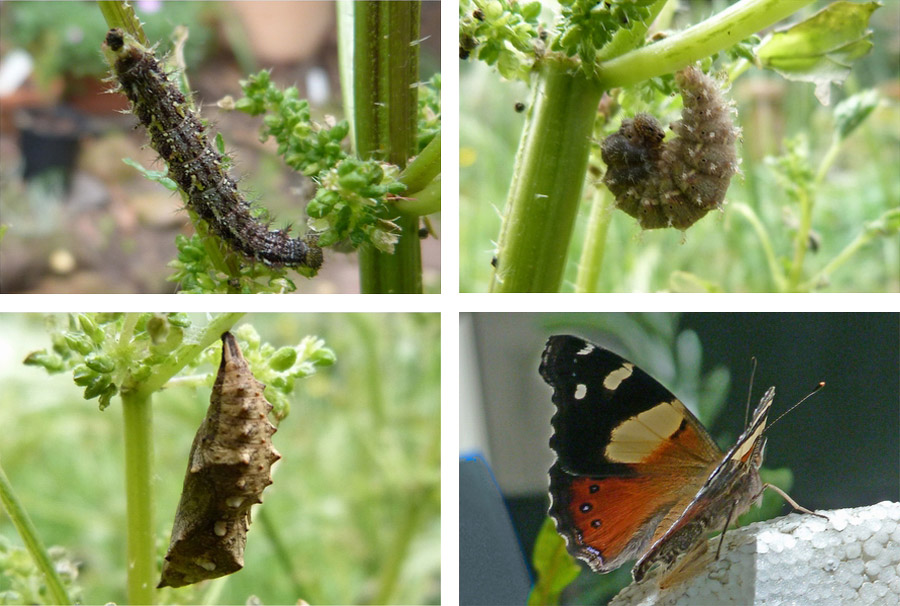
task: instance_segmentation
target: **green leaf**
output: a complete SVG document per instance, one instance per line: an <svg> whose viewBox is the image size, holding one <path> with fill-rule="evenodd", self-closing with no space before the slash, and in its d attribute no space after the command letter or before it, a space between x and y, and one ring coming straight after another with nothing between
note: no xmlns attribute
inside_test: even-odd
<svg viewBox="0 0 900 606"><path fill-rule="evenodd" d="M161 171L156 171L148 169L144 167L135 161L129 158L123 158L124 163L135 168L140 172L148 179L157 182L173 192L178 189L177 184L171 179L167 177L167 170Z"/></svg>
<svg viewBox="0 0 900 606"><path fill-rule="evenodd" d="M878 106L879 98L876 90L870 89L849 97L837 105L834 112L838 137L842 140L847 138L872 112Z"/></svg>
<svg viewBox="0 0 900 606"><path fill-rule="evenodd" d="M557 532L553 520L547 516L536 540L532 558L538 577L528 599L528 605L545 604L557 604L562 591L577 578L580 573L581 569L572 556L567 553L564 540Z"/></svg>
<svg viewBox="0 0 900 606"><path fill-rule="evenodd" d="M757 56L762 65L776 71L789 80L810 82L816 84L816 96L823 104L828 105L831 82L842 83L849 74L852 63L869 52L873 45L871 40L872 32L867 29L870 16L881 5L877 2L857 3L841 1L834 3L805 20L786 29L774 33L757 49Z"/></svg>

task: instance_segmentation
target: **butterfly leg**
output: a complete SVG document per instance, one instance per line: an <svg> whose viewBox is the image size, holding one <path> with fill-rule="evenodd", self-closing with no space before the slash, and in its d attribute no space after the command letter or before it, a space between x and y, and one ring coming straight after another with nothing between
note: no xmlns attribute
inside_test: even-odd
<svg viewBox="0 0 900 606"><path fill-rule="evenodd" d="M724 524L715 556L715 560L717 561L719 557L724 539L725 534L734 514L737 504L737 502L733 502L728 515Z"/></svg>
<svg viewBox="0 0 900 606"><path fill-rule="evenodd" d="M762 494L767 488L771 488L776 492L796 511L798 511L828 520L829 518L825 515L816 513L803 507L797 503L786 493L775 485L766 483L763 486L758 496L762 496Z"/></svg>

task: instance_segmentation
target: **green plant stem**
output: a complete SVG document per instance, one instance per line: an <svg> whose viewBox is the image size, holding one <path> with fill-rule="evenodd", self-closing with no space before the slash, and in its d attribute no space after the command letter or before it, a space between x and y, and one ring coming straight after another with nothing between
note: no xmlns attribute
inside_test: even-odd
<svg viewBox="0 0 900 606"><path fill-rule="evenodd" d="M417 121L417 90L414 85L418 80L418 49L420 2L378 2L368 0L353 3L353 113L354 140L358 157L365 159L374 157L405 169L408 160L415 152ZM400 227L400 237L392 254L383 253L370 244L359 249L360 285L362 293L422 293L421 254L418 236L418 217L402 217L394 222Z"/></svg>
<svg viewBox="0 0 900 606"><path fill-rule="evenodd" d="M21 537L26 548L34 560L39 570L43 573L50 596L55 604L72 604L71 600L67 594L62 582L39 536L35 527L15 493L1 465L0 468L0 502Z"/></svg>
<svg viewBox="0 0 900 606"><path fill-rule="evenodd" d="M843 140L839 136L835 135L830 146L820 163L814 182L817 186L823 182L829 170L839 154Z"/></svg>
<svg viewBox="0 0 900 606"><path fill-rule="evenodd" d="M417 217L439 212L441 209L441 178L438 176L422 189L417 192L409 199L404 196L390 199L390 201L399 213L410 216Z"/></svg>
<svg viewBox="0 0 900 606"><path fill-rule="evenodd" d="M406 185L408 189L403 193L406 195L418 192L423 189L441 173L441 133L439 132L400 174L398 180Z"/></svg>
<svg viewBox="0 0 900 606"><path fill-rule="evenodd" d="M394 594L403 564L406 560L412 540L415 535L421 521L426 503L425 497L418 498L410 495L406 510L400 517L401 523L400 527L395 530L394 541L389 550L387 559L381 570L376 594L372 604L389 604L395 602Z"/></svg>
<svg viewBox="0 0 900 606"><path fill-rule="evenodd" d="M109 28L121 28L125 31L133 36L142 44L148 46L148 41L140 22L135 13L133 3L126 2L122 0L99 0L98 5L105 20Z"/></svg>
<svg viewBox="0 0 900 606"><path fill-rule="evenodd" d="M803 187L798 192L798 197L800 216L800 222L794 240L794 253L788 280L788 288L791 292L795 292L799 286L802 275L805 256L808 247L812 216L812 205L811 193L807 188Z"/></svg>
<svg viewBox="0 0 900 606"><path fill-rule="evenodd" d="M519 148L498 245L498 262L492 280L491 290L495 292L556 292L560 286L573 225L584 184L591 142L590 135L602 89L565 61L548 60L542 67L532 100L532 110L527 118Z"/></svg>
<svg viewBox="0 0 900 606"><path fill-rule="evenodd" d="M576 279L575 292L583 293L588 292L597 292L608 230L614 209L609 191L605 188L595 188L591 210Z"/></svg>
<svg viewBox="0 0 900 606"><path fill-rule="evenodd" d="M735 203L729 206L734 211L743 216L748 221L755 232L765 255L769 268L769 272L778 292L784 292L787 287L787 281L779 266L772 244L765 227L759 219L753 209L742 203Z"/></svg>
<svg viewBox="0 0 900 606"><path fill-rule="evenodd" d="M653 77L670 73L727 48L789 16L801 8L814 2L814 0L743 0L696 25L670 37L615 58L603 64L599 71L598 84L604 89L632 85Z"/></svg>
<svg viewBox="0 0 900 606"><path fill-rule="evenodd" d="M829 276L845 263L860 249L876 238L892 235L900 231L900 209L896 208L883 213L878 219L867 224L864 230L821 270L812 278L800 286L800 290L807 291L813 290L826 282Z"/></svg>
<svg viewBox="0 0 900 606"><path fill-rule="evenodd" d="M292 590L295 596L304 596L308 599L312 597L312 592L304 586L297 573L298 568L294 563L291 550L282 538L279 525L273 521L266 508L262 507L254 511L254 520L260 523L272 546L276 556L276 560L282 569L282 574L292 583Z"/></svg>
<svg viewBox="0 0 900 606"><path fill-rule="evenodd" d="M152 458L152 409L150 397L139 397L135 391L122 393L125 446L125 477L127 508L127 592L129 604L153 604L155 600L155 589L157 573L155 536Z"/></svg>

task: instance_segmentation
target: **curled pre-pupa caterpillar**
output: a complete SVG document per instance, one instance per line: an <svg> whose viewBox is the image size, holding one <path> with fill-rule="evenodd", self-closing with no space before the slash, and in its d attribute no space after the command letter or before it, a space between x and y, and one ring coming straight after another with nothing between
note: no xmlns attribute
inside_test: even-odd
<svg viewBox="0 0 900 606"><path fill-rule="evenodd" d="M734 125L732 108L713 79L693 66L676 73L675 80L681 92L684 104L681 119L670 125L677 137L664 142L665 133L659 122L651 115L642 113L623 121L619 130L605 139L601 147L601 155L608 168L603 180L615 197L617 207L638 220L643 229L671 227L685 230L713 209L721 206L732 177L739 170L735 144L741 130Z"/></svg>
<svg viewBox="0 0 900 606"><path fill-rule="evenodd" d="M316 237L290 238L285 231L270 229L256 220L250 212L250 205L239 191L235 182L224 168L224 157L210 144L201 121L191 109L179 88L169 79L152 53L120 29L110 29L105 40L105 49L111 56L114 75L132 104L132 110L147 130L151 145L167 163L169 175L187 196L189 208L207 223L215 234L233 249L246 257L277 266L320 268L323 259L322 250L316 245Z"/></svg>
<svg viewBox="0 0 900 606"><path fill-rule="evenodd" d="M193 441L171 538L158 587L179 587L230 574L243 568L243 554L250 522L250 507L260 502L263 490L272 483L270 466L281 457L272 444L271 437L277 430L266 417L272 406L263 395L265 386L254 377L234 337L227 332L222 335L223 351L207 414Z"/></svg>

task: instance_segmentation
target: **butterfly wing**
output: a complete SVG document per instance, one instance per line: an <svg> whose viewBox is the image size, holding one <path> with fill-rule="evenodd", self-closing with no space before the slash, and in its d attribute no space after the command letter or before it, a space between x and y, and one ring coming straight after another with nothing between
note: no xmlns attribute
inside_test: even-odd
<svg viewBox="0 0 900 606"><path fill-rule="evenodd" d="M668 569L688 545L699 546L707 532L720 529L727 523L735 521L739 515L743 514L762 493L762 484L759 474L765 442L764 431L775 391L773 386L765 394L755 410L750 423L734 445L712 471L696 495L672 524L665 527L665 531L640 558L634 569L634 579L639 582L654 563L660 562Z"/></svg>
<svg viewBox="0 0 900 606"><path fill-rule="evenodd" d="M552 420L554 432L549 444L558 457L550 472L551 514L571 554L586 561L595 572L607 572L636 557L678 519L723 455L694 415L662 385L633 364L606 349L574 336L551 336L541 359L540 374L554 390L553 401L558 409Z"/></svg>

